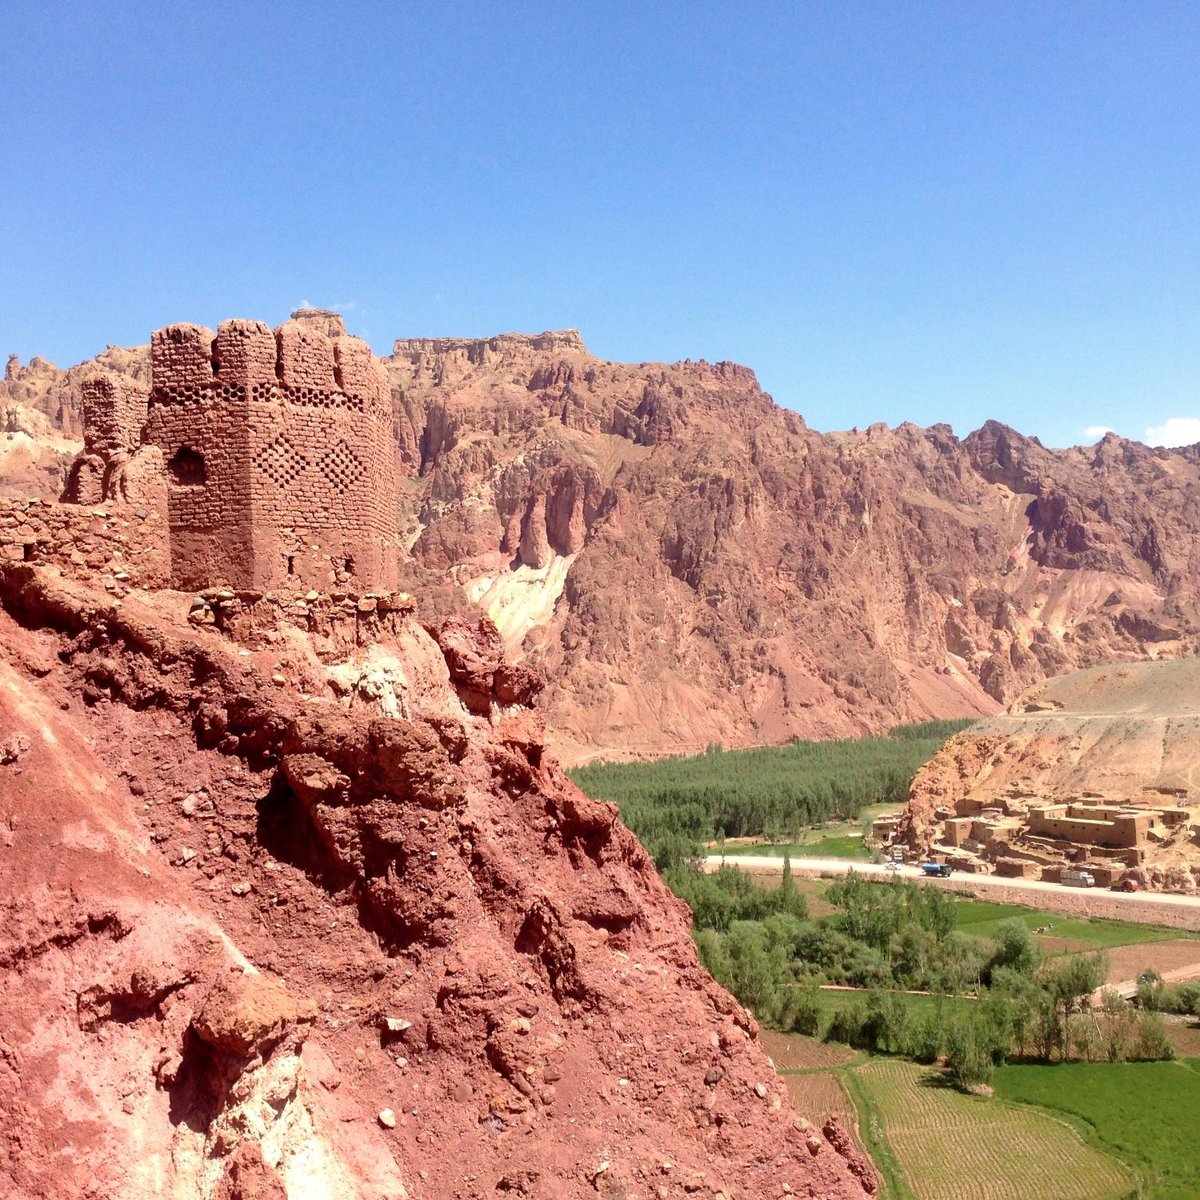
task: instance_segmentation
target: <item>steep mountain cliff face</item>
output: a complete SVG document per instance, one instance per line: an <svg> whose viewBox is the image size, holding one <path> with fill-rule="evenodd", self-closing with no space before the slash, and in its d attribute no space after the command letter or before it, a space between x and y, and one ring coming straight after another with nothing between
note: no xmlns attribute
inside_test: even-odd
<svg viewBox="0 0 1200 1200"><path fill-rule="evenodd" d="M728 363L615 364L592 357L576 332L398 341L386 364L394 384L394 426L404 485L405 577L432 617L483 609L495 620L509 650L544 674L550 739L565 761L856 733L926 716L993 713L1029 684L1074 667L1108 660L1192 654L1200 631L1196 601L1200 562L1200 459L1196 450L1158 451L1110 435L1097 446L1054 452L994 422L961 441L944 425L819 435L761 391L751 370ZM70 413L70 384L40 381L41 408ZM108 351L110 368L141 371L139 353Z"/></svg>
<svg viewBox="0 0 1200 1200"><path fill-rule="evenodd" d="M350 1200L411 1197L860 1197L875 1190L874 1172L836 1125L817 1132L795 1113L758 1040L754 1020L699 967L687 916L610 806L584 798L544 751L533 673L505 661L491 627L457 621L424 629L408 596L316 597L302 607L253 593L186 594L95 580L92 569L0 562L0 1008L0 1192L13 1198Z"/></svg>
<svg viewBox="0 0 1200 1200"><path fill-rule="evenodd" d="M1096 447L1055 453L993 422L961 442L943 425L821 435L769 400L749 370L730 364L620 365L599 361L571 333L474 341L401 341L387 364L397 387L399 441L414 491L412 561L423 584L455 583L446 604L467 596L490 612L510 644L546 674L549 723L567 757L656 752L857 732L927 716L992 712L1028 684L1074 666L1109 659L1192 653L1197 637L1197 452L1153 451L1110 435Z"/></svg>

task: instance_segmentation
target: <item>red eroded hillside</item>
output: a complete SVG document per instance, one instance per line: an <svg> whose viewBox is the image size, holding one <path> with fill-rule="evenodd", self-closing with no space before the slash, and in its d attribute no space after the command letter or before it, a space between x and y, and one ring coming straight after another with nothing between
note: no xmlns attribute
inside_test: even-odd
<svg viewBox="0 0 1200 1200"><path fill-rule="evenodd" d="M89 566L0 563L0 886L4 899L0 1048L0 1192L15 1197L233 1197L760 1196L861 1197L875 1177L836 1128L823 1137L796 1116L760 1045L753 1019L698 966L684 907L669 894L612 806L585 799L544 750L533 674L505 663L489 627L455 622L427 632L406 596L376 595L356 603L314 597L303 615L259 593L213 592L199 607L189 595L120 581L105 591Z"/></svg>

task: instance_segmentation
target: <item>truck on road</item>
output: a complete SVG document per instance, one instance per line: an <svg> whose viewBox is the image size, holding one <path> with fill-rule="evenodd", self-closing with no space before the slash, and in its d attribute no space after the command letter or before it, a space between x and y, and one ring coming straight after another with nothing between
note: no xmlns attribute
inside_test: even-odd
<svg viewBox="0 0 1200 1200"><path fill-rule="evenodd" d="M934 877L949 877L952 873L954 868L947 864L932 862L926 862L921 864L921 869L927 876Z"/></svg>
<svg viewBox="0 0 1200 1200"><path fill-rule="evenodd" d="M1091 887L1095 886L1095 879L1092 873L1086 870L1068 867L1063 869L1061 876L1061 883L1066 886Z"/></svg>

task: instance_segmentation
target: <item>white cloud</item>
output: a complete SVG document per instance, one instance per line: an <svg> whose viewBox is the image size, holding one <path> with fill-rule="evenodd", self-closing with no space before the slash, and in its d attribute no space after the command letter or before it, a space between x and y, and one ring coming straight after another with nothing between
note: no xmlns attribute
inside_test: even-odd
<svg viewBox="0 0 1200 1200"><path fill-rule="evenodd" d="M361 307L358 301L351 300L341 303L325 304L314 304L310 299L303 299L295 308L296 310L309 309L320 309L345 314L357 311L365 314L367 310Z"/></svg>
<svg viewBox="0 0 1200 1200"><path fill-rule="evenodd" d="M1114 431L1110 427L1097 425L1089 425L1083 429L1084 436L1088 443L1099 441L1107 434Z"/></svg>
<svg viewBox="0 0 1200 1200"><path fill-rule="evenodd" d="M1155 446L1175 447L1191 445L1200 442L1200 417L1170 417L1162 424L1146 428L1145 440L1148 445Z"/></svg>

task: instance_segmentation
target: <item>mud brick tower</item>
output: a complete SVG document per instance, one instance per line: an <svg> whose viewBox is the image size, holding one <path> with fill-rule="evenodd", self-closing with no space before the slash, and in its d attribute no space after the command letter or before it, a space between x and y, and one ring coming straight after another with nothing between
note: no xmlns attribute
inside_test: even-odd
<svg viewBox="0 0 1200 1200"><path fill-rule="evenodd" d="M107 372L97 371L82 382L81 391L84 421L85 450L72 463L64 498L74 503L99 504L105 499L105 481L114 465L134 453L139 446L147 414L147 397L145 391L130 381Z"/></svg>
<svg viewBox="0 0 1200 1200"><path fill-rule="evenodd" d="M172 584L186 589L217 585L266 590L350 586L368 591L394 588L397 570L395 453L388 379L364 342L346 335L331 337L293 319L275 330L260 322L230 319L215 333L201 326L177 323L152 334L152 383L144 440L161 447L166 462Z"/></svg>

